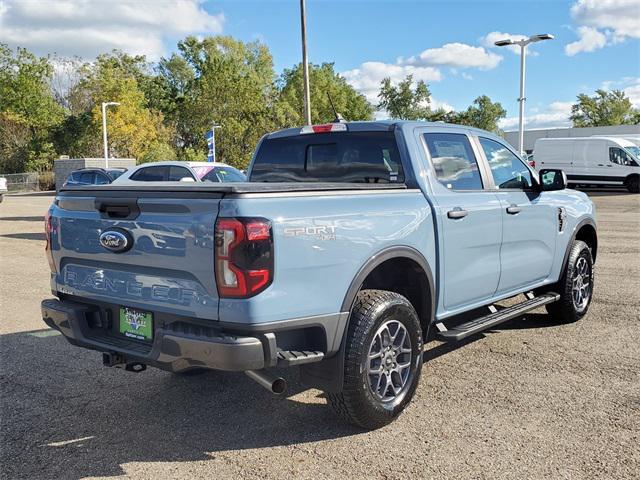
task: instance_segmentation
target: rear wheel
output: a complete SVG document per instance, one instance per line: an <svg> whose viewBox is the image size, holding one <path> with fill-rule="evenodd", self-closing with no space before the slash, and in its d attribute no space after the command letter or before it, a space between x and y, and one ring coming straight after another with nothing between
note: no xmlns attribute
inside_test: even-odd
<svg viewBox="0 0 640 480"><path fill-rule="evenodd" d="M393 292L377 290L364 290L359 293L351 314L346 341L343 390L336 394L328 394L329 403L337 414L346 421L367 429L376 429L389 423L398 416L412 399L419 380L422 366L422 331L418 317L411 303L403 296Z"/></svg>
<svg viewBox="0 0 640 480"><path fill-rule="evenodd" d="M584 316L587 312L592 298L594 281L593 262L591 251L585 242L577 240L573 243L563 275L553 289L561 295L559 300L546 306L548 313L559 322L564 323L575 322Z"/></svg>
<svg viewBox="0 0 640 480"><path fill-rule="evenodd" d="M636 175L631 176L626 179L625 184L626 187L630 193L640 193L640 176Z"/></svg>

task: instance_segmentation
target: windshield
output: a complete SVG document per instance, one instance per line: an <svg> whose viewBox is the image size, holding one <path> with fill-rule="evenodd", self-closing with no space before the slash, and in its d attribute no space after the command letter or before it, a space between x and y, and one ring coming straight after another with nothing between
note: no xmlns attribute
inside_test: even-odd
<svg viewBox="0 0 640 480"><path fill-rule="evenodd" d="M215 167L203 176L201 178L202 181L207 182L246 182L246 176L240 171L232 167L224 167Z"/></svg>
<svg viewBox="0 0 640 480"><path fill-rule="evenodd" d="M394 133L386 130L376 132L338 132L306 134L277 138L264 139L258 151L252 167L250 182L326 182L349 183L404 183L404 174Z"/></svg>
<svg viewBox="0 0 640 480"><path fill-rule="evenodd" d="M625 147L625 151L626 150L634 156L636 160L639 159L640 159L640 147L638 146L628 146L630 147Z"/></svg>

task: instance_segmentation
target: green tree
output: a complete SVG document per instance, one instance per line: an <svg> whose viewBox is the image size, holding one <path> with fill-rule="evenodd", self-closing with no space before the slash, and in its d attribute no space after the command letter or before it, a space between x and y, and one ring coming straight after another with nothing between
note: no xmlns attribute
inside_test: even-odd
<svg viewBox="0 0 640 480"><path fill-rule="evenodd" d="M182 159L192 159L195 152L200 152L200 159L205 159L206 151L205 133L215 122L223 127L216 131L216 147L217 159L241 168L245 168L257 143L263 134L273 129L276 122L276 102L275 75L271 54L266 46L258 42L245 43L226 36L214 36L201 39L190 37L178 43L179 54L161 62L158 72L163 78L163 82L176 96L175 110L171 114L176 130L176 143L179 147L178 157Z"/></svg>
<svg viewBox="0 0 640 480"><path fill-rule="evenodd" d="M472 105L465 110L460 112L449 112L444 116L444 120L450 123L454 123L471 126L485 130L495 132L499 131L498 124L499 120L506 117L506 111L499 102L492 102L488 96L482 95L474 100Z"/></svg>
<svg viewBox="0 0 640 480"><path fill-rule="evenodd" d="M65 112L56 102L52 94L49 84L54 69L46 58L37 57L25 49L19 48L14 51L4 44L0 44L0 172L14 172L50 169L56 155L50 133L52 128L62 122Z"/></svg>
<svg viewBox="0 0 640 480"><path fill-rule="evenodd" d="M335 119L335 115L329 97L333 103L337 112L348 121L364 120L371 120L373 116L373 107L362 94L358 93L344 78L334 71L334 63L324 63L320 65L309 64L309 74L311 109L311 119L313 124L329 122ZM304 115L303 78L302 66L299 64L290 69L286 69L278 79L279 97L277 115L282 127L289 127L302 125L306 123Z"/></svg>
<svg viewBox="0 0 640 480"><path fill-rule="evenodd" d="M635 109L629 99L623 91L619 90L606 91L599 88L593 97L583 94L577 95L577 102L572 106L570 119L572 120L574 127L581 127L604 126L640 123L640 109Z"/></svg>
<svg viewBox="0 0 640 480"><path fill-rule="evenodd" d="M389 78L383 79L378 97L380 100L378 108L386 110L391 118L406 120L428 120L441 119L445 112L440 109L432 112L431 105L431 94L427 84L420 79L413 88L413 75L408 75L406 78L394 86Z"/></svg>

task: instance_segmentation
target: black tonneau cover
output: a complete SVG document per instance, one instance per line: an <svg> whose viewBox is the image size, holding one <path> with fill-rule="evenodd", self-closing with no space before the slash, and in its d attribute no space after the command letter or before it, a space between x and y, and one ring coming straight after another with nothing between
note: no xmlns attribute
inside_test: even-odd
<svg viewBox="0 0 640 480"><path fill-rule="evenodd" d="M268 182L234 182L224 183L202 182L195 183L183 182L124 182L98 186L93 185L75 186L67 186L60 189L60 195L65 196L84 196L91 195L114 196L130 192L170 192L184 194L234 194L267 193L306 192L331 191L368 190L394 190L407 188L405 184L391 183L343 183L299 182L284 183Z"/></svg>

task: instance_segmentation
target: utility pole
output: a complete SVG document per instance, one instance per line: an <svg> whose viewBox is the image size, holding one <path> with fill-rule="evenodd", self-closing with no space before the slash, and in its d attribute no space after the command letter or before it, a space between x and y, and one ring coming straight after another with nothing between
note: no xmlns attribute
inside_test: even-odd
<svg viewBox="0 0 640 480"><path fill-rule="evenodd" d="M309 83L309 74L307 50L306 31L306 13L305 0L300 0L301 26L302 52L303 81L304 83L304 107L305 121L308 126L312 124L311 115L310 88Z"/></svg>
<svg viewBox="0 0 640 480"><path fill-rule="evenodd" d="M107 106L116 106L121 104L117 102L103 102L101 106L102 108L102 118L103 140L104 148L105 168L108 168L108 160L109 156L108 147L107 129L106 110Z"/></svg>

